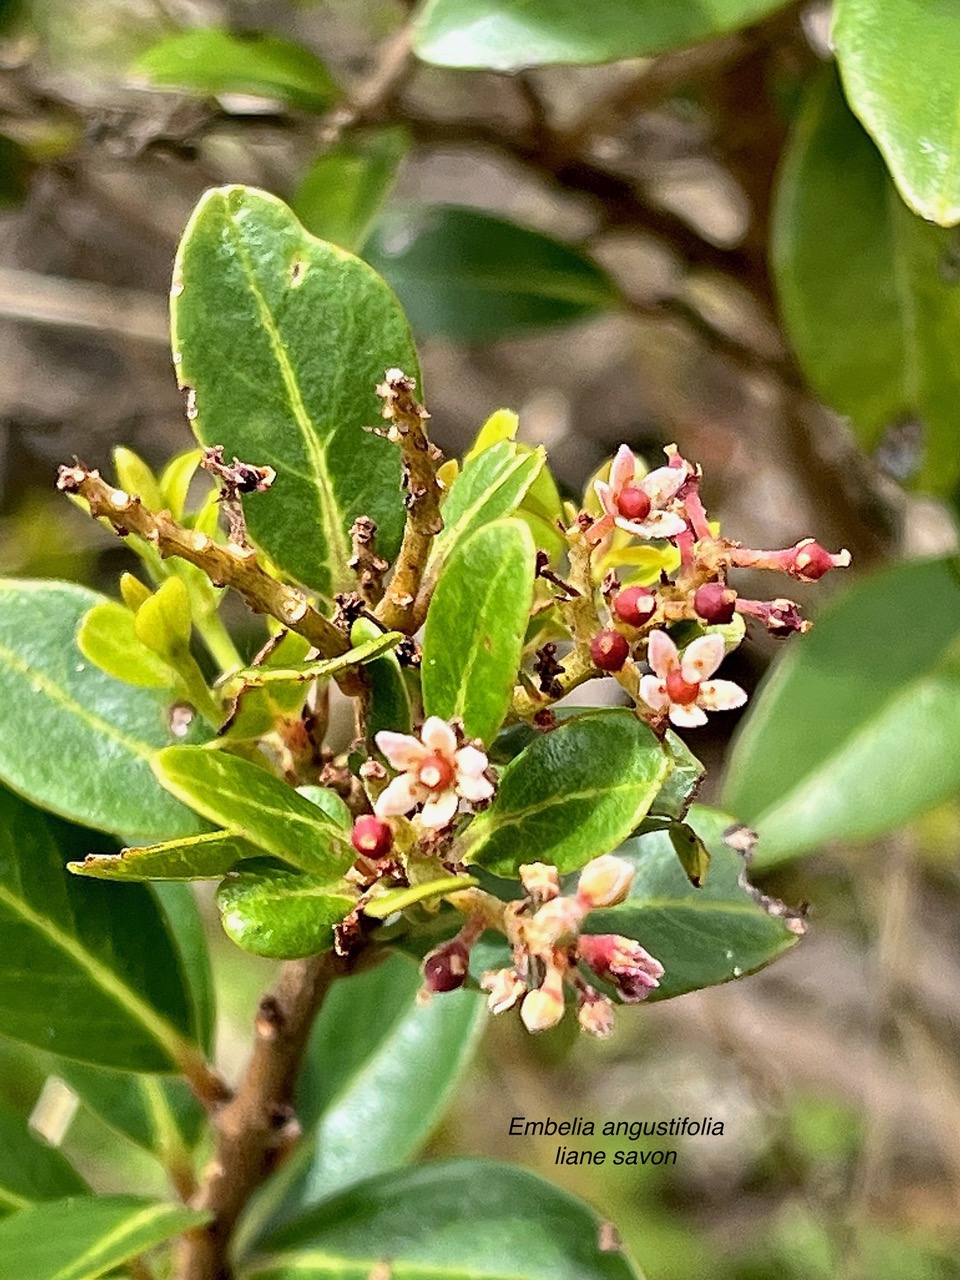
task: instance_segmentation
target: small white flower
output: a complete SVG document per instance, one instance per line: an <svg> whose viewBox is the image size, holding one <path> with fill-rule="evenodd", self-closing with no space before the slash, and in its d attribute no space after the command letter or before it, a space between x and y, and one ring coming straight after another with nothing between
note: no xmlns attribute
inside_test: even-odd
<svg viewBox="0 0 960 1280"><path fill-rule="evenodd" d="M699 727L707 722L706 712L733 709L745 703L747 695L736 683L725 680L708 680L722 661L725 653L723 639L717 634L705 635L693 641L680 656L674 643L664 631L654 630L649 637L647 659L655 674L643 676L640 682L640 696L656 712L667 712L672 723L681 727Z"/></svg>
<svg viewBox="0 0 960 1280"><path fill-rule="evenodd" d="M670 538L684 532L687 527L686 520L670 508L677 493L689 476L687 466L659 468L636 480L637 460L627 445L621 445L612 464L608 482L596 480L594 486L604 513L591 527L587 536L595 544L611 533L615 526L634 536L645 538Z"/></svg>
<svg viewBox="0 0 960 1280"><path fill-rule="evenodd" d="M461 798L472 803L484 802L494 794L493 784L484 775L489 763L486 755L476 747L466 746L458 749L456 734L451 726L438 717L430 716L423 724L419 737L384 730L376 735L376 744L390 765L399 772L377 799L374 806L375 815L382 818L407 814L422 803L421 822L425 827L440 828L449 824L455 816Z"/></svg>

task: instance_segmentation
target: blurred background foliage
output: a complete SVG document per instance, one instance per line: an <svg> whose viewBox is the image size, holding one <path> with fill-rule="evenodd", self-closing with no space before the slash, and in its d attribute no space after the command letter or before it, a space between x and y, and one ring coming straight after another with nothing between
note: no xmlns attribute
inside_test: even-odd
<svg viewBox="0 0 960 1280"><path fill-rule="evenodd" d="M940 155L937 109L915 85L904 125L888 103L858 124L830 64L830 5L769 3L692 6L636 47L606 46L585 5L567 65L551 65L550 41L450 42L459 0L433 0L413 14L403 0L264 3L259 0L9 0L0 10L0 573L74 578L111 590L127 553L50 490L53 466L75 454L109 471L112 446L125 442L156 467L190 442L169 358L165 299L175 242L201 191L224 181L258 184L289 200L309 229L365 256L395 287L418 333L434 438L450 453L463 451L491 410L518 408L522 441L545 444L563 489L571 497L622 440L654 460L670 440L705 467L707 502L731 534L754 546L787 545L808 534L853 551L857 580L819 588L838 593L808 684L797 652L738 744L721 798L741 819L760 820L762 887L792 903L811 902L811 936L768 973L624 1016L612 1042L579 1044L564 1029L534 1040L499 1019L427 1151L514 1159L577 1191L617 1224L650 1278L932 1280L960 1275L960 1000L957 632L960 628L952 568L883 571L885 562L954 554L960 456L955 415L960 391L960 251L950 173L929 175L904 139L926 130ZM681 1140L675 1169L555 1168L555 1141L508 1138L510 1116L604 1119L710 1115L725 1122L724 1137ZM907 0L888 9L880 81L909 75L908 46L948 105L957 98L960 16L930 35ZM160 1166L82 1107L63 1140L83 1171L110 1189L161 1190ZM837 688L815 682L838 653L846 663L844 697L867 754L842 757L842 793L805 802L798 724L818 726L820 759L829 758ZM273 968L232 948L210 924L224 1020L220 1058L234 1076L247 1049L249 1015ZM52 1067L40 1056L0 1041L0 1098L27 1115ZM845 0L836 29L847 91L858 102L867 3ZM737 651L731 676L753 687L777 648L762 636ZM730 729L706 738L714 801ZM771 812L770 785L793 804Z"/></svg>

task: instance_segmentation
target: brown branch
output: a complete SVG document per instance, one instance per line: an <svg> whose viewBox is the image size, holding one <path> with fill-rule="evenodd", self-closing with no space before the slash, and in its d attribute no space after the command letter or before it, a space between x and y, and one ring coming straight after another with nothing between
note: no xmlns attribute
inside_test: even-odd
<svg viewBox="0 0 960 1280"><path fill-rule="evenodd" d="M360 593L368 609L374 610L380 603L384 594L383 577L389 567L389 563L377 554L375 542L377 530L377 524L367 516L359 516L352 525L350 534L353 551L349 564L357 576Z"/></svg>
<svg viewBox="0 0 960 1280"><path fill-rule="evenodd" d="M412 635L422 619L417 618L417 600L432 540L444 526L440 512L441 486L437 479L437 468L444 455L428 440L423 424L430 416L414 397L415 382L397 369L390 369L376 391L383 401L383 415L391 424L387 437L400 444L403 451L407 514L405 531L395 570L386 594L376 610L376 618L390 630L399 630Z"/></svg>

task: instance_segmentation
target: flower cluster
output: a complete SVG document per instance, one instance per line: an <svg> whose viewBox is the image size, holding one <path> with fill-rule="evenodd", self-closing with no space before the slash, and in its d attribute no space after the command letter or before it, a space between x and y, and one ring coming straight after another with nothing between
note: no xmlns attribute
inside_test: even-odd
<svg viewBox="0 0 960 1280"><path fill-rule="evenodd" d="M386 731L379 732L374 741L397 775L375 800L374 813L380 819L410 814L419 807L419 820L423 827L435 829L444 828L454 819L463 801L472 806L490 800L495 788L486 773L488 758L476 745L459 746L457 734L453 727L436 716L425 719L419 737Z"/></svg>

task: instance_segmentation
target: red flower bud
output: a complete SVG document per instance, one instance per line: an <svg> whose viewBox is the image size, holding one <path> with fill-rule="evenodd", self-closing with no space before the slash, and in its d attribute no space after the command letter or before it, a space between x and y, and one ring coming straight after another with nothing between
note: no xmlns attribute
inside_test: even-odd
<svg viewBox="0 0 960 1280"><path fill-rule="evenodd" d="M656 610L657 603L655 595L644 586L633 586L623 590L614 598L613 609L618 618L629 625L638 627L644 625Z"/></svg>
<svg viewBox="0 0 960 1280"><path fill-rule="evenodd" d="M617 671L621 669L629 656L629 645L625 637L615 630L606 630L601 632L591 640L590 648L591 658L597 668L606 671Z"/></svg>
<svg viewBox="0 0 960 1280"><path fill-rule="evenodd" d="M831 569L837 567L846 567L850 562L849 552L843 550L835 555L831 554L812 538L802 541L792 548L784 563L784 569L791 576L801 581L813 582L818 580Z"/></svg>
<svg viewBox="0 0 960 1280"><path fill-rule="evenodd" d="M736 592L719 582L711 582L703 585L695 592L693 603L694 610L700 618L710 625L724 625L731 622L735 614Z"/></svg>
<svg viewBox="0 0 960 1280"><path fill-rule="evenodd" d="M351 836L353 847L361 854L375 860L385 857L390 853L392 846L392 833L389 824L370 814L358 817L354 823Z"/></svg>
<svg viewBox="0 0 960 1280"><path fill-rule="evenodd" d="M467 977L469 962L469 950L462 940L457 937L431 951L423 960L422 968L426 990L432 993L447 992L462 987Z"/></svg>

